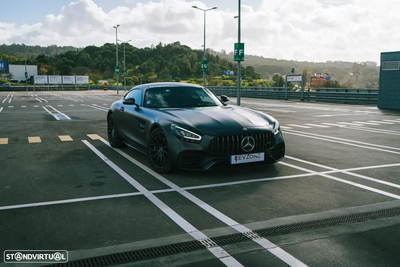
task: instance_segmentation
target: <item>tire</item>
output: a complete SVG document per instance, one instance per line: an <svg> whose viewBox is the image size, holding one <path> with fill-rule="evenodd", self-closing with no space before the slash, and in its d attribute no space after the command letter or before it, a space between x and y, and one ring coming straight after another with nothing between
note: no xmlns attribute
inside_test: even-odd
<svg viewBox="0 0 400 267"><path fill-rule="evenodd" d="M151 132L148 145L148 156L151 167L157 172L162 173L169 173L172 169L172 165L169 156L169 151L168 142L165 134L161 128L157 128Z"/></svg>
<svg viewBox="0 0 400 267"><path fill-rule="evenodd" d="M111 147L118 148L123 146L125 144L123 144L121 139L116 128L115 121L113 114L110 114L108 118L108 122L107 129L108 139L111 146Z"/></svg>

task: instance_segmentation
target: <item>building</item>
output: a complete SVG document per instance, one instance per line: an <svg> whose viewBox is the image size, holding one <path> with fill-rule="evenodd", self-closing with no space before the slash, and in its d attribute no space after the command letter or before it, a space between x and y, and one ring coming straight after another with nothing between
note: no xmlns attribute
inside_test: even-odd
<svg viewBox="0 0 400 267"><path fill-rule="evenodd" d="M311 76L310 81L310 87L316 88L324 86L324 85L328 80L329 75L325 73L317 73L313 76Z"/></svg>
<svg viewBox="0 0 400 267"><path fill-rule="evenodd" d="M381 52L381 68L379 78L378 105L378 108L389 109L393 109L400 110L400 51L395 52Z"/></svg>

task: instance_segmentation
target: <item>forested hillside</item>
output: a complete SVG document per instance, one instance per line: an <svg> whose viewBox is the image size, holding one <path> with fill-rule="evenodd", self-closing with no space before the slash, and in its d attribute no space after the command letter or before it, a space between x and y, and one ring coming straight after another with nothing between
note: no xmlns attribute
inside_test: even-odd
<svg viewBox="0 0 400 267"><path fill-rule="evenodd" d="M259 56L246 55L243 64L245 66L249 65L254 67L255 71L260 74L261 78L270 79L275 74L286 75L291 73L291 69L295 67L295 74L304 74L306 78L306 82L309 82L311 76L317 73L326 73L330 75L332 81L336 81L344 86L351 87L378 87L379 81L379 66L374 65L373 62L346 62L340 61L314 62L308 62L288 60L280 60L268 58L264 58ZM223 54L214 52L215 54L219 54L222 58L229 59L233 58L233 54Z"/></svg>
<svg viewBox="0 0 400 267"><path fill-rule="evenodd" d="M135 47L127 43L123 44L119 44L119 64L121 72L120 79L124 68L124 45L127 75L127 84L131 85L141 83L159 81L172 81L190 80L191 82L202 83L201 61L203 56L203 51L199 50L193 50L187 46L176 43L162 45L161 43L155 46L141 49ZM13 48L4 49L4 44L0 51L0 59L6 61L10 64L23 64L27 56L27 65L38 65L40 75L89 75L94 82L103 79L110 79L111 84L115 78L114 70L116 63L116 49L115 44L107 43L100 47L92 46L88 46L82 49L71 50L65 53L48 54L44 53L39 55L31 54L27 52L26 57L21 50L32 51L32 47L26 46L19 46L13 45ZM220 73L226 71L235 69L236 64L226 59L222 59L219 55L214 55L207 53L206 57L208 61L207 83L210 85L233 85L236 78L232 76L220 77ZM257 79L260 77L250 65L242 70L244 79L249 80Z"/></svg>
<svg viewBox="0 0 400 267"><path fill-rule="evenodd" d="M38 65L40 75L89 75L94 83L101 79L109 79L109 83L114 83L116 77L114 73L116 49L115 44L107 43L100 47L94 46L89 46L82 48L50 46L46 47L19 45L0 45L0 60L12 64L23 64L26 58L28 65ZM128 85L158 81L187 81L202 84L201 62L203 55L203 50L194 50L185 45L176 42L169 44L164 44L143 48L137 48L127 43L119 45L119 64L121 72L120 77L121 79L124 66L124 44L125 52ZM244 86L279 86L276 82L277 75L282 76L290 74L291 68L295 68L295 74L304 74L306 83L310 82L310 77L316 73L326 73L330 75L332 81L348 87L378 87L379 67L367 63L333 62L317 63L270 59L257 56L246 55L243 63L242 74ZM208 49L206 55L208 63L207 80L207 85L235 85L237 65L233 60L233 53L218 52ZM226 71L234 71L234 76L220 75Z"/></svg>

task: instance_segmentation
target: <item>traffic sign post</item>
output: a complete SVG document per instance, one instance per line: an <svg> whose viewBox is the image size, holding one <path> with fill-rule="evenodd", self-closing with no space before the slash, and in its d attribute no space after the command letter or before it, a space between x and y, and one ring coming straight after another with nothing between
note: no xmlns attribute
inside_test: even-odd
<svg viewBox="0 0 400 267"><path fill-rule="evenodd" d="M118 75L119 73L119 66L115 66L115 74Z"/></svg>
<svg viewBox="0 0 400 267"><path fill-rule="evenodd" d="M235 43L234 46L234 61L244 61L244 43Z"/></svg>
<svg viewBox="0 0 400 267"><path fill-rule="evenodd" d="M127 74L126 70L123 70L123 76L124 78L127 77Z"/></svg>
<svg viewBox="0 0 400 267"><path fill-rule="evenodd" d="M301 82L302 84L302 89L301 100L304 101L304 78L302 74L293 74L291 75L286 75L285 90L285 98L287 101L288 97L288 83L291 82ZM292 73L294 72L294 68L291 69Z"/></svg>
<svg viewBox="0 0 400 267"><path fill-rule="evenodd" d="M202 60L201 63L201 71L204 72L208 71L208 65L207 60Z"/></svg>

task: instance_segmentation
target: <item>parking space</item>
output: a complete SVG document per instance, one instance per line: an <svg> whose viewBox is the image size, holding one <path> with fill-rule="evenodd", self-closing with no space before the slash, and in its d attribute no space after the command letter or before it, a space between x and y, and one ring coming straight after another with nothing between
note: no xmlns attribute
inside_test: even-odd
<svg viewBox="0 0 400 267"><path fill-rule="evenodd" d="M379 110L372 106L295 102L260 99L243 99L243 105L273 115L280 123L286 143L286 158L279 163L265 166L232 168L199 172L177 171L164 175L157 174L150 169L146 156L131 148L112 149L106 139L106 115L109 104L123 96L110 92L97 91L75 92L0 92L0 250L69 250L70 261L122 252L143 250L195 241L200 243L202 249L193 249L185 253L178 250L165 256L152 256L129 264L142 265L195 265L293 266L377 266L398 266L400 261L396 256L400 213L378 211L400 208L400 112ZM300 222L307 226L316 221L340 216L361 217L354 221L346 218L337 223L282 231L270 236L263 233L272 227L286 228ZM363 213L379 213L371 219L363 219ZM236 239L238 233L245 237Z"/></svg>

